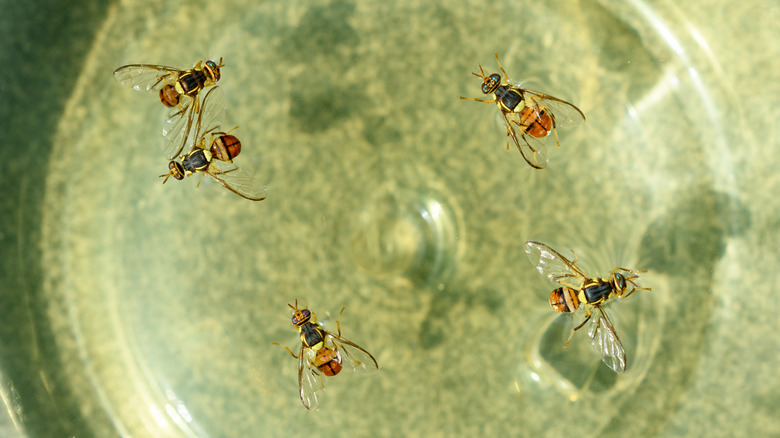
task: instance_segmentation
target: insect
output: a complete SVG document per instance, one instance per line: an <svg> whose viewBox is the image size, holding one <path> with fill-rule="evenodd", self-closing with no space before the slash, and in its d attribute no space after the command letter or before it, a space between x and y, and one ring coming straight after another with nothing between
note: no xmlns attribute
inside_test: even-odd
<svg viewBox="0 0 780 438"><path fill-rule="evenodd" d="M195 117L200 111L199 93L205 88L215 85L221 76L220 70L223 66L221 57L219 63L209 60L204 62L200 61L192 68L188 70L182 70L172 67L147 64L133 64L120 67L114 71L114 77L119 83L139 91L157 90L161 101L165 106L171 108L163 129L163 151L166 158L171 159L179 156L187 142L188 135Z"/></svg>
<svg viewBox="0 0 780 438"><path fill-rule="evenodd" d="M197 172L207 175L229 190L247 199L258 201L266 199L266 191L262 184L246 171L233 163L232 159L241 152L241 143L236 137L220 130L221 121L224 115L224 95L220 87L214 87L203 97L203 108L198 114L194 135L195 142L192 147L191 151L181 156L181 162L172 159L168 164L169 173L160 176L165 178L164 183L172 176L177 180L183 180L185 176L189 176Z"/></svg>
<svg viewBox="0 0 780 438"><path fill-rule="evenodd" d="M546 151L546 142L551 131L554 135L556 144L560 147L556 128L580 125L586 119L581 110L570 103L543 93L521 88L515 85L511 85L496 53L496 60L505 80L501 82L502 76L496 73L486 76L480 65L480 73L471 73L484 80L481 89L484 94L493 94L493 98L489 100L461 96L460 98L488 103L494 102L498 105L507 130L507 149L510 137L526 161L530 166L539 169L545 168L547 162Z"/></svg>
<svg viewBox="0 0 780 438"><path fill-rule="evenodd" d="M585 307L586 319L573 329L565 345L567 347L575 332L581 328L589 321L588 334L591 339L593 348L599 353L604 363L617 373L625 372L626 367L625 351L609 316L603 305L612 298L626 298L638 290L651 290L650 288L638 287L634 281L643 271L637 271L624 268L615 268L608 278L589 278L576 264L578 259L575 254L574 260L570 261L548 246L540 242L528 241L525 246L525 250L532 263L541 274L563 286L550 292L549 301L554 310L563 313L572 313L581 307Z"/></svg>
<svg viewBox="0 0 780 438"><path fill-rule="evenodd" d="M315 392L324 387L321 375L332 376L339 374L344 365L356 372L365 373L376 371L378 367L377 361L368 351L341 336L339 320L345 308L342 308L336 321L337 333L328 332L317 322L315 314L306 308L299 308L296 300L294 305L288 304L293 310L292 323L300 335L301 347L297 354L284 345L273 343L284 347L294 358L298 359L298 382L301 401L307 409L312 410L317 408L318 402Z"/></svg>

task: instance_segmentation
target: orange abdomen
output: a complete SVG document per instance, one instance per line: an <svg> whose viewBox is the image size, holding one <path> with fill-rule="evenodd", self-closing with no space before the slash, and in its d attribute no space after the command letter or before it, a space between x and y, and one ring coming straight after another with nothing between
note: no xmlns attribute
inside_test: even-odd
<svg viewBox="0 0 780 438"><path fill-rule="evenodd" d="M317 353L314 364L321 372L327 376L333 376L339 373L342 369L341 358L337 351L335 350L323 347Z"/></svg>
<svg viewBox="0 0 780 438"><path fill-rule="evenodd" d="M160 99L163 104L168 107L175 107L180 102L180 96L173 85L166 85L160 89Z"/></svg>
<svg viewBox="0 0 780 438"><path fill-rule="evenodd" d="M551 292L549 298L550 305L558 312L565 313L570 313L575 311L579 305L579 300L577 296L577 292L570 288L566 287L561 287Z"/></svg>
<svg viewBox="0 0 780 438"><path fill-rule="evenodd" d="M226 134L220 136L215 139L210 149L213 157L222 161L230 162L241 152L241 143L235 136Z"/></svg>
<svg viewBox="0 0 780 438"><path fill-rule="evenodd" d="M524 132L536 138L544 137L549 134L553 124L550 116L547 110L536 111L536 107L525 107L520 113L520 126L524 127Z"/></svg>

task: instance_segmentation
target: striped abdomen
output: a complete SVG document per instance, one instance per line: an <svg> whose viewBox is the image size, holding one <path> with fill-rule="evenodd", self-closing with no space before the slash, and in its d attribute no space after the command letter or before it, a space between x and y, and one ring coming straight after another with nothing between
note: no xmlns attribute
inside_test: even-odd
<svg viewBox="0 0 780 438"><path fill-rule="evenodd" d="M160 89L160 99L163 104L168 107L174 107L179 104L181 96L173 85L168 84Z"/></svg>
<svg viewBox="0 0 780 438"><path fill-rule="evenodd" d="M323 347L317 353L314 361L314 365L327 376L333 376L339 373L342 368L342 358L336 350Z"/></svg>
<svg viewBox="0 0 780 438"><path fill-rule="evenodd" d="M235 136L226 134L217 137L213 142L210 150L214 158L224 161L229 162L239 154L241 150L241 143Z"/></svg>
<svg viewBox="0 0 780 438"><path fill-rule="evenodd" d="M536 138L539 138L547 136L553 127L553 121L548 111L545 108L538 112L535 106L523 108L519 113L519 123L524 132Z"/></svg>
<svg viewBox="0 0 780 438"><path fill-rule="evenodd" d="M575 311L579 307L580 301L576 291L568 287L561 287L551 292L549 298L550 305L558 312L565 313L570 313Z"/></svg>

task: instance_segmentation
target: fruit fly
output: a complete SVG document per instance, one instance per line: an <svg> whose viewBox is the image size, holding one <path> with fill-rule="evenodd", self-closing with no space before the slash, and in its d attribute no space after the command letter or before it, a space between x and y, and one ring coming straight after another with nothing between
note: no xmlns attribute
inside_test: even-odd
<svg viewBox="0 0 780 438"><path fill-rule="evenodd" d="M563 313L572 313L580 307L584 307L586 314L585 320L573 329L565 345L567 347L575 332L581 328L589 321L588 333L594 348L600 355L604 363L617 373L623 373L626 369L625 351L609 316L603 305L612 298L626 298L638 290L648 290L652 289L638 287L634 281L643 271L637 271L624 268L615 268L608 278L589 278L576 264L578 259L575 254L574 260L570 261L548 246L540 242L528 241L525 246L525 250L532 263L541 274L563 286L550 292L549 301L554 310Z"/></svg>
<svg viewBox="0 0 780 438"><path fill-rule="evenodd" d="M493 98L489 100L461 96L460 98L488 103L497 103L507 130L508 139L511 138L527 163L534 168L541 169L545 167L547 162L546 151L546 143L550 132L554 134L556 144L560 146L556 128L580 125L586 120L582 111L570 103L543 93L522 88L509 83L508 76L501 65L496 52L496 59L500 70L503 74L505 80L502 84L502 76L496 73L486 76L480 65L480 73L471 73L484 80L481 89L484 94L493 94ZM507 149L510 141L507 140Z"/></svg>
<svg viewBox="0 0 780 438"><path fill-rule="evenodd" d="M223 66L221 57L219 63L209 60L204 62L200 61L192 68L188 70L182 70L172 67L147 64L133 64L120 67L114 71L114 77L119 83L139 91L147 91L154 90L158 91L161 102L167 107L171 108L163 130L163 149L166 159L173 159L181 153L185 145L195 117L200 111L199 93L205 88L215 85L221 76L220 70Z"/></svg>
<svg viewBox="0 0 780 438"><path fill-rule="evenodd" d="M165 178L164 183L172 176L178 181L197 172L207 175L229 190L247 199L258 201L267 198L264 186L250 174L233 163L232 159L241 152L241 143L236 137L220 130L220 126L224 113L224 95L220 87L214 87L204 96L202 109L198 114L193 138L196 139L191 151L181 156L181 162L172 159L168 164L169 173L161 176Z"/></svg>
<svg viewBox="0 0 780 438"><path fill-rule="evenodd" d="M296 300L294 305L288 304L293 310L292 323L300 335L301 347L297 354L284 345L273 343L284 347L294 358L298 359L298 381L300 397L303 404L307 409L312 410L317 408L318 402L315 392L324 387L321 375L332 376L339 374L344 365L356 372L365 373L376 371L378 367L377 361L368 351L341 336L339 320L345 308L343 307L336 321L337 333L328 332L317 322L315 314L306 308L299 308Z"/></svg>

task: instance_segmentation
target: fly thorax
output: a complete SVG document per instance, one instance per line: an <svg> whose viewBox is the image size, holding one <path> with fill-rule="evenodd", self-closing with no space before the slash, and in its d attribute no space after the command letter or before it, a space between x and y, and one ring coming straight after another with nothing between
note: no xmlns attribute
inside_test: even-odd
<svg viewBox="0 0 780 438"><path fill-rule="evenodd" d="M597 279L585 284L579 293L585 298L585 302L593 304L601 302L607 299L613 291L613 288L611 283L605 279Z"/></svg>
<svg viewBox="0 0 780 438"><path fill-rule="evenodd" d="M207 150L197 148L189 153L182 161L182 165L188 172L192 173L205 170L208 166L211 160L211 152Z"/></svg>
<svg viewBox="0 0 780 438"><path fill-rule="evenodd" d="M500 86L496 91L496 95L503 106L509 111L513 111L517 108L524 108L524 99L522 94L516 90L508 86Z"/></svg>
<svg viewBox="0 0 780 438"><path fill-rule="evenodd" d="M498 99L502 99L507 93L509 91L509 87L504 85L497 87L496 91L495 89L495 94Z"/></svg>
<svg viewBox="0 0 780 438"><path fill-rule="evenodd" d="M315 349L321 348L324 341L323 333L316 325L309 323L301 326L301 339L304 344L309 347Z"/></svg>

